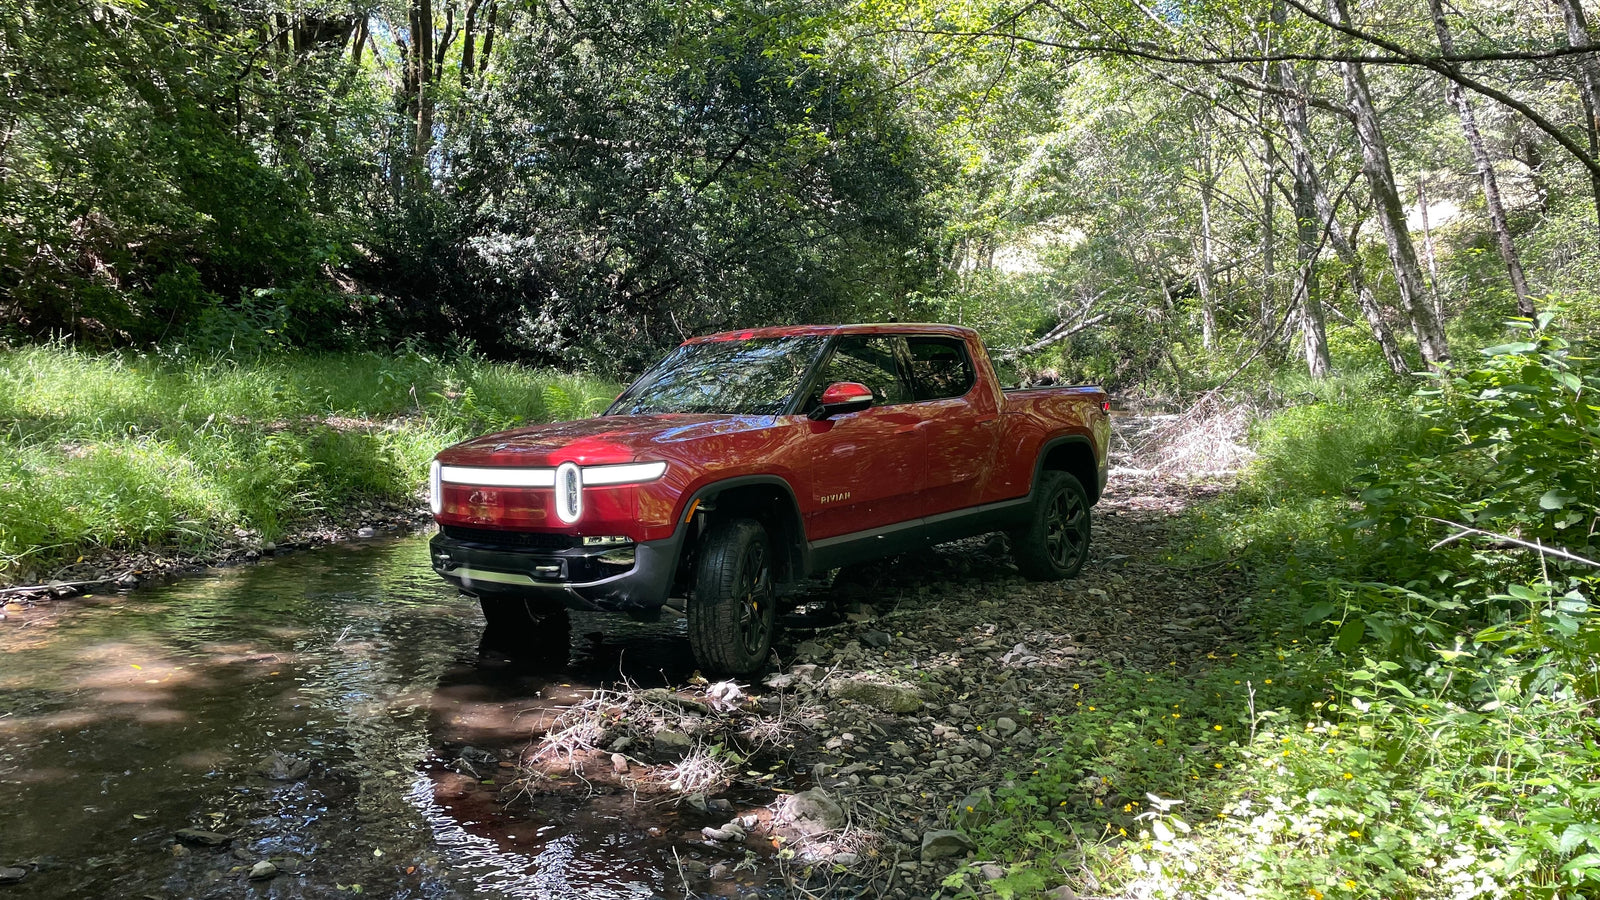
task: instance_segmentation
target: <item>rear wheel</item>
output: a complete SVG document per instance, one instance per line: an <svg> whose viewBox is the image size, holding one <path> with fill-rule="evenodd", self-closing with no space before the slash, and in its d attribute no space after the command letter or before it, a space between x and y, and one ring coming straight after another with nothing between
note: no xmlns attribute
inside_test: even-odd
<svg viewBox="0 0 1600 900"><path fill-rule="evenodd" d="M1038 486L1038 497L1027 526L1010 534L1015 563L1026 578L1037 581L1058 580L1073 577L1080 571L1088 556L1090 537L1090 512L1086 492L1075 476L1061 471L1047 471L1041 476Z"/></svg>
<svg viewBox="0 0 1600 900"><path fill-rule="evenodd" d="M751 519L735 519L714 525L701 544L695 588L687 606L687 622L691 646L699 666L721 673L747 675L758 671L767 661L775 628L776 603L774 599L770 541L761 523Z"/></svg>
<svg viewBox="0 0 1600 900"><path fill-rule="evenodd" d="M567 609L559 604L513 596L486 595L478 597L487 624L479 648L499 652L515 658L559 665L566 664L570 651L570 620Z"/></svg>

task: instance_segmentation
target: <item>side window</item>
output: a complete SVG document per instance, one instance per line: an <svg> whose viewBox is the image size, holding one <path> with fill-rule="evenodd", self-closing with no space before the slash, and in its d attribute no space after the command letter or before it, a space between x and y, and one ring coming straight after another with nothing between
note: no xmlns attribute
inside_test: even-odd
<svg viewBox="0 0 1600 900"><path fill-rule="evenodd" d="M962 340L955 338L927 336L908 338L911 375L917 401L925 401L959 397L969 392L975 381L975 373Z"/></svg>
<svg viewBox="0 0 1600 900"><path fill-rule="evenodd" d="M842 337L837 344L813 395L808 403L808 409L820 403L820 393L827 385L837 382L854 382L863 384L873 390L875 407L911 402L911 395L899 373L896 350L897 338L885 336L856 335Z"/></svg>

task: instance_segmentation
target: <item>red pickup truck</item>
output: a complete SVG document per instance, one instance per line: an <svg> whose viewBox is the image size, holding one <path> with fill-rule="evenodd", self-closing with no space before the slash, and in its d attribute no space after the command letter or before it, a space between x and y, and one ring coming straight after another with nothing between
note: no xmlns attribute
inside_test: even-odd
<svg viewBox="0 0 1600 900"><path fill-rule="evenodd" d="M746 675L767 663L778 602L802 578L852 563L977 534L1005 530L1022 574L1040 581L1076 575L1088 555L1090 512L1105 485L1109 403L1099 387L1003 389L975 331L946 325L779 326L691 338L635 382L598 418L500 432L460 443L439 453L431 469L431 506L441 531L430 541L433 567L444 578L480 600L491 630L518 625L537 629L570 607L654 616L672 598L684 598L690 642L701 667Z"/></svg>

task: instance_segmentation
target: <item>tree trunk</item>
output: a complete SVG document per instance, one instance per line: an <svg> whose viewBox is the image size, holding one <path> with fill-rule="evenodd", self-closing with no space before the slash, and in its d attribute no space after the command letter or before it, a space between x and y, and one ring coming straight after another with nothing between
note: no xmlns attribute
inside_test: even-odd
<svg viewBox="0 0 1600 900"><path fill-rule="evenodd" d="M1434 314L1441 323L1446 320L1444 298L1444 294L1438 269L1435 245L1432 234L1429 213L1429 203L1423 178L1419 177L1417 181L1417 200L1423 236L1423 250L1428 272L1428 280L1434 300Z"/></svg>
<svg viewBox="0 0 1600 900"><path fill-rule="evenodd" d="M1318 288L1317 258L1320 254L1322 229L1317 218L1311 183L1316 174L1308 166L1310 159L1297 157L1295 172L1294 206L1297 224L1297 259L1299 263L1294 288L1294 301L1300 311L1304 352L1310 377L1319 380L1326 378L1331 367L1324 320Z"/></svg>
<svg viewBox="0 0 1600 900"><path fill-rule="evenodd" d="M370 26L366 15L359 15L357 21L355 33L353 38L352 59L353 66L358 69L362 66L363 49L368 40Z"/></svg>
<svg viewBox="0 0 1600 900"><path fill-rule="evenodd" d="M1576 57L1579 74L1578 84L1585 111L1585 127L1591 155L1600 154L1600 53L1589 53ZM1563 15L1569 45L1573 48L1598 46L1588 27L1580 0L1555 0ZM1598 222L1600 220L1600 175L1591 171L1590 175Z"/></svg>
<svg viewBox="0 0 1600 900"><path fill-rule="evenodd" d="M413 171L416 182L413 187L419 190L428 183L427 170L428 158L431 150L433 127L433 102L431 86L433 71L433 14L431 0L412 0L410 13L412 37L411 61L414 69L415 109L415 133L412 151Z"/></svg>
<svg viewBox="0 0 1600 900"><path fill-rule="evenodd" d="M1209 351L1216 343L1216 298L1212 218L1213 194L1216 178L1211 157L1210 124L1203 115L1196 122L1199 135L1200 160L1199 160L1201 223L1197 273L1202 315L1202 346Z"/></svg>
<svg viewBox="0 0 1600 900"><path fill-rule="evenodd" d="M486 29L478 64L478 72L480 76L485 72L493 52L496 34L498 4L498 0L489 0Z"/></svg>
<svg viewBox="0 0 1600 900"><path fill-rule="evenodd" d="M1408 375L1412 369L1392 333L1384 316L1382 308L1365 276L1363 265L1351 239L1347 239L1341 229L1333 205L1325 190L1313 172L1314 201L1319 216L1328 230L1329 241L1349 271L1349 279L1360 309L1391 371L1397 375Z"/></svg>
<svg viewBox="0 0 1600 900"><path fill-rule="evenodd" d="M1391 371L1398 375L1406 375L1412 370L1386 321L1383 311L1366 279L1362 262L1353 245L1353 239L1346 238L1337 221L1336 210L1319 177L1310 151L1312 140L1305 103L1287 98L1302 95L1291 64L1283 61L1278 68L1279 85L1287 96L1282 102L1282 112L1297 179L1305 182L1310 191L1312 205L1329 241L1349 270L1349 277L1361 311Z"/></svg>
<svg viewBox="0 0 1600 900"><path fill-rule="evenodd" d="M1264 131L1263 138L1264 167L1262 190L1262 290L1260 310L1263 331L1270 329L1276 316L1275 228L1276 172L1277 152L1270 134Z"/></svg>
<svg viewBox="0 0 1600 900"><path fill-rule="evenodd" d="M1515 296L1517 316L1531 319L1535 313L1520 260L1511 235L1492 161L1477 125L1475 114L1463 88L1455 81L1446 81L1447 97L1458 113L1464 135L1471 150L1483 188L1492 228L1502 260L1507 268ZM1454 44L1442 6L1442 0L1429 0L1435 30L1442 54L1449 55L1455 52Z"/></svg>
<svg viewBox="0 0 1600 900"><path fill-rule="evenodd" d="M463 30L463 46L459 69L460 85L468 88L475 76L476 28L477 16L482 0L470 0L464 15Z"/></svg>
<svg viewBox="0 0 1600 900"><path fill-rule="evenodd" d="M1443 329L1434 312L1434 303L1426 287L1400 199L1374 101L1362 65L1358 62L1348 61L1340 63L1362 155L1362 170L1374 200L1374 212L1382 228L1392 266L1396 276L1402 308L1408 317L1424 358L1429 364L1437 364L1449 359L1449 348ZM1330 14L1343 25L1349 26L1348 0L1328 0Z"/></svg>

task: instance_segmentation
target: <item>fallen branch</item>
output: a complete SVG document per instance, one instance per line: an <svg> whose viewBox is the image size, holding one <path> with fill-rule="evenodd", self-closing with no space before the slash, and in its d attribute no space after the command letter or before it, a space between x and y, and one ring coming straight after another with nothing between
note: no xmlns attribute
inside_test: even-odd
<svg viewBox="0 0 1600 900"><path fill-rule="evenodd" d="M992 355L1003 360L1014 360L1024 355L1035 353L1110 318L1110 313L1104 313L1090 318L1086 318L1096 303L1109 292L1108 288L1086 299L1079 310L1077 321L1064 320L1035 342L1019 348L998 351Z"/></svg>
<svg viewBox="0 0 1600 900"><path fill-rule="evenodd" d="M1472 534L1476 534L1504 541L1538 551L1542 553L1599 568L1600 563L1558 548L1547 546L1536 540L1531 542L1499 533L1478 529L1448 520L1429 516L1422 517L1454 528L1460 528L1461 531L1434 544L1429 550L1433 550Z"/></svg>
<svg viewBox="0 0 1600 900"><path fill-rule="evenodd" d="M0 596L7 595L35 593L48 593L64 588L75 588L92 586L109 583L114 583L131 574L133 570L129 570L120 575L112 576L92 580L71 582L52 582L41 584L13 587L0 589Z"/></svg>

